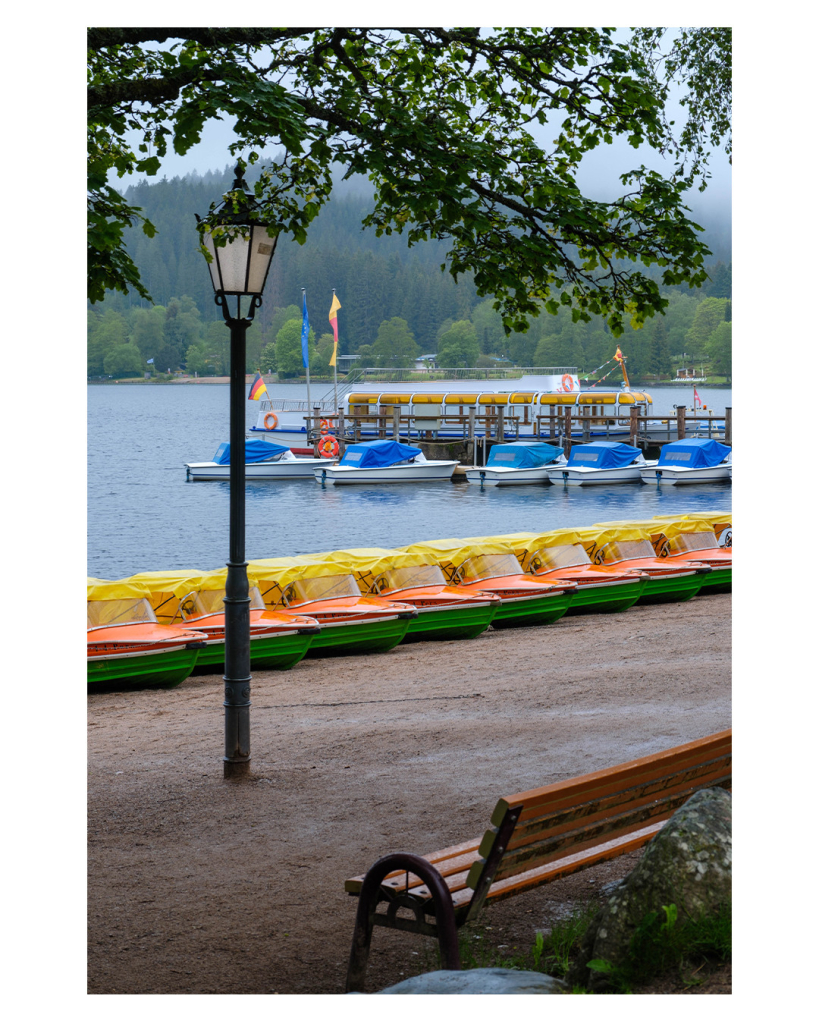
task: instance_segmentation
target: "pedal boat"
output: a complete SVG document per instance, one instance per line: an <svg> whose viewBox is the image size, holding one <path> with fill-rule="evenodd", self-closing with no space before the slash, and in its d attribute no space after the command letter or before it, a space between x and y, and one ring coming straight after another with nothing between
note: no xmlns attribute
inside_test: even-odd
<svg viewBox="0 0 819 1024"><path fill-rule="evenodd" d="M354 577L344 565L319 556L254 560L248 564L249 583L258 587L265 606L274 611L295 612L318 620L322 632L311 643L308 656L339 655L386 652L398 645L404 639L410 623L419 613L409 603L362 595Z"/></svg>
<svg viewBox="0 0 819 1024"><path fill-rule="evenodd" d="M412 545L399 549L424 556L429 564L439 564L447 581L466 593L474 594L488 590L500 596L501 604L492 621L493 628L498 629L531 626L551 623L563 616L570 605L577 588L574 583L565 582L555 583L536 580L531 574L524 574L514 554L493 538L477 538L463 539L451 538Z"/></svg>
<svg viewBox="0 0 819 1024"><path fill-rule="evenodd" d="M500 596L488 591L465 593L461 588L448 584L439 565L427 561L425 556L382 548L359 548L332 552L328 557L349 567L357 582L361 593L411 604L419 615L410 621L403 643L418 641L471 639L483 633L492 622L501 605Z"/></svg>
<svg viewBox="0 0 819 1024"><path fill-rule="evenodd" d="M87 690L135 689L150 687L172 687L178 685L192 674L198 657L204 647L206 634L183 625L169 626L158 624L145 590L122 581L113 582L87 578Z"/></svg>
<svg viewBox="0 0 819 1024"><path fill-rule="evenodd" d="M687 521L694 521L705 525L707 529L711 529L715 535L720 548L730 550L732 549L732 513L725 511L717 511L713 512L706 512L688 513L681 515L659 515L652 518L656 520L663 521L683 519Z"/></svg>
<svg viewBox="0 0 819 1024"><path fill-rule="evenodd" d="M685 560L670 564L667 559L657 557L651 542L649 531L631 525L607 526L599 525L575 530L577 536L595 566L607 565L614 566L619 570L634 569L644 572L649 576L649 580L637 603L642 604L690 600L699 592L707 576L712 572L711 567L699 561Z"/></svg>
<svg viewBox="0 0 819 1024"><path fill-rule="evenodd" d="M732 553L730 548L720 547L714 531L708 523L681 517L677 519L651 520L623 523L607 523L602 525L610 526L625 525L637 526L644 529L649 533L652 545L658 557L672 564L692 559L710 566L712 570L702 585L701 593L730 592L732 588Z"/></svg>
<svg viewBox="0 0 819 1024"><path fill-rule="evenodd" d="M641 472L646 465L646 461L640 449L622 442L604 441L597 441L588 443L573 445L565 465L549 470L548 476L551 483L572 486L636 483L641 481Z"/></svg>
<svg viewBox="0 0 819 1024"><path fill-rule="evenodd" d="M515 441L504 444L496 444L491 449L485 466L466 469L465 477L468 483L482 486L501 486L543 484L550 484L549 471L566 465L567 461L562 448L546 443L530 441Z"/></svg>
<svg viewBox="0 0 819 1024"><path fill-rule="evenodd" d="M501 536L497 540L507 543L516 556L524 572L531 573L539 580L558 583L566 581L576 584L577 589L567 610L567 615L595 612L621 612L635 604L644 593L650 577L646 572L604 565L594 565L573 530L562 529L540 534L519 533Z"/></svg>
<svg viewBox="0 0 819 1024"><path fill-rule="evenodd" d="M641 471L641 478L644 483L662 485L699 484L731 481L732 448L713 439L701 438L684 438L663 445L659 459L647 462Z"/></svg>
<svg viewBox="0 0 819 1024"><path fill-rule="evenodd" d="M225 621L224 604L227 568L211 574L187 570L164 572L147 572L131 577L132 581L149 588L151 604L159 620L172 624L181 622L206 634L206 647L197 660L195 674L223 672L225 663ZM256 588L249 587L250 609L250 666L252 670L283 670L293 667L305 656L320 628L316 620L308 616L269 611Z"/></svg>
<svg viewBox="0 0 819 1024"><path fill-rule="evenodd" d="M336 459L301 457L294 455L289 448L264 439L250 439L245 441L245 480L279 480L314 479L314 469L336 463ZM186 479L190 481L230 481L230 443L224 442L219 446L211 462L185 463Z"/></svg>
<svg viewBox="0 0 819 1024"><path fill-rule="evenodd" d="M389 439L382 439L348 445L340 460L335 464L316 467L314 473L316 481L321 484L383 484L440 481L451 480L458 460L427 460L420 448Z"/></svg>

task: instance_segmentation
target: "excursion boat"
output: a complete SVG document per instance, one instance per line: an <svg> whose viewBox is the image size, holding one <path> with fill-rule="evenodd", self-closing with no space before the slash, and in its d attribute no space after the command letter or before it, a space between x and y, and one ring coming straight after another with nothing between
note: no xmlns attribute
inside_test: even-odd
<svg viewBox="0 0 819 1024"><path fill-rule="evenodd" d="M627 443L612 441L597 441L588 443L573 445L566 464L549 470L548 476L551 483L575 486L631 483L640 482L642 469L646 465L646 461L640 449Z"/></svg>
<svg viewBox="0 0 819 1024"><path fill-rule="evenodd" d="M523 573L516 557L504 544L491 537L462 539L454 538L415 544L398 549L423 556L429 564L439 564L447 581L467 593L490 591L500 597L501 605L492 621L493 629L539 625L551 623L563 616L570 605L577 589L575 584L570 582L548 583L534 579L532 575Z"/></svg>
<svg viewBox="0 0 819 1024"><path fill-rule="evenodd" d="M224 604L227 568L210 574L184 570L165 572L145 572L131 577L130 581L148 589L151 604L158 621L172 625L176 623L185 624L206 634L206 648L200 652L195 671L210 673L223 670L225 663L225 619ZM318 622L310 616L269 611L266 607L257 588L249 586L250 608L250 667L254 670L283 670L293 667L305 656L315 636L321 632Z"/></svg>
<svg viewBox="0 0 819 1024"><path fill-rule="evenodd" d="M326 467L331 462L329 457L309 458L295 456L288 447L267 439L246 439L245 444L245 480L272 480L313 479L315 467ZM214 480L230 481L230 443L224 442L219 446L211 462L185 463L186 479L190 481ZM334 451L338 452L337 442Z"/></svg>
<svg viewBox="0 0 819 1024"><path fill-rule="evenodd" d="M326 556L336 563L342 563L350 569L362 593L407 603L416 608L419 616L411 620L403 642L434 640L471 639L483 633L492 622L501 604L500 596L487 590L467 594L460 588L448 584L439 565L431 562L423 555L381 548L357 548L333 552Z"/></svg>
<svg viewBox="0 0 819 1024"><path fill-rule="evenodd" d="M352 372L317 402L272 398L266 393L260 398L257 421L248 433L253 437L268 437L298 454L313 455L306 417L313 416L317 407L321 417L335 417L341 406L347 424L357 421L361 440L378 438L397 407L401 417L413 416L409 439L462 440L466 435L464 423L471 405L477 406L476 437L488 436L493 426L487 418L504 409L504 436L511 440L536 439L549 436L558 419L562 422L566 410L592 415L591 437L628 436L627 418L635 404L644 407L644 415L651 415L652 398L648 393L629 389L583 389L575 367L519 368L518 376L490 377L478 369L442 370L436 372L449 375L447 379L401 380L402 376L417 378L417 373L374 368ZM576 423L571 436L582 437L582 429ZM334 421L324 419L325 430Z"/></svg>
<svg viewBox="0 0 819 1024"><path fill-rule="evenodd" d="M712 571L705 579L700 593L730 592L732 588L732 553L730 548L720 547L714 531L709 524L692 519L670 517L662 520L656 519L618 523L597 524L603 526L636 526L647 531L657 556L671 563L693 560L709 565Z"/></svg>
<svg viewBox="0 0 819 1024"><path fill-rule="evenodd" d="M322 484L383 484L440 481L450 480L458 464L458 460L427 460L420 448L389 439L381 439L348 445L341 459L333 465L322 464L314 469L315 480Z"/></svg>
<svg viewBox="0 0 819 1024"><path fill-rule="evenodd" d="M358 585L347 564L333 561L329 556L312 555L289 558L262 559L248 562L248 582L258 588L265 606L275 611L290 611L309 616L318 621L322 631L313 640L307 656L340 655L389 651L404 639L410 623L419 613L407 602L362 596Z"/></svg>
<svg viewBox="0 0 819 1024"><path fill-rule="evenodd" d="M539 580L557 583L567 581L576 584L577 589L567 610L567 615L595 612L620 612L630 607L642 597L650 578L648 574L639 570L623 569L613 566L593 564L575 530L561 529L544 533L521 533L504 535L494 539L505 544L514 552L524 572L532 573Z"/></svg>
<svg viewBox="0 0 819 1024"><path fill-rule="evenodd" d="M650 578L637 602L642 604L690 600L699 592L706 578L712 571L709 566L697 560L682 560L671 565L667 559L658 557L652 545L649 531L632 524L613 526L599 524L591 527L579 528L574 532L595 566L603 565L616 566L619 570L634 569L645 572Z"/></svg>
<svg viewBox="0 0 819 1024"><path fill-rule="evenodd" d="M204 633L181 624L173 626L159 624L149 602L146 589L125 581L110 582L89 577L87 581L87 685L89 690L118 688L167 687L176 686L191 675L207 640Z"/></svg>
<svg viewBox="0 0 819 1024"><path fill-rule="evenodd" d="M663 445L659 459L647 462L640 472L644 483L664 485L697 484L731 481L732 448L712 439L702 438L686 438Z"/></svg>
<svg viewBox="0 0 819 1024"><path fill-rule="evenodd" d="M549 483L549 471L567 463L562 448L551 444L535 441L513 441L515 442L493 445L485 466L467 469L465 475L468 483L476 483L482 486L500 486Z"/></svg>

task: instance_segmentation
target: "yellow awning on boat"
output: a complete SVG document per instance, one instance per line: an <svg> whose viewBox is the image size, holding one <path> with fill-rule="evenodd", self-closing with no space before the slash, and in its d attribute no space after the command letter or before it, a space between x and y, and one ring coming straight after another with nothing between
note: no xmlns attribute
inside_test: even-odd
<svg viewBox="0 0 819 1024"><path fill-rule="evenodd" d="M137 583L133 583L127 579L115 581L110 581L87 577L87 601L124 600L148 597L150 592L143 586Z"/></svg>
<svg viewBox="0 0 819 1024"><path fill-rule="evenodd" d="M219 587L214 584L206 585L205 580L210 576L207 572L195 569L183 570L149 571L137 574L129 578L130 582L146 588L151 605L160 623L168 623L176 617L180 600L190 593L206 589L223 589L225 585L224 580L227 571L225 567L221 572L223 578Z"/></svg>
<svg viewBox="0 0 819 1024"><path fill-rule="evenodd" d="M499 554L503 555L511 553L510 547L505 542L494 537L483 538L451 538L419 543L403 547L398 550L423 555L429 563L439 565L448 581L452 581L459 567L465 562L480 555Z"/></svg>
<svg viewBox="0 0 819 1024"><path fill-rule="evenodd" d="M353 548L330 552L321 558L327 558L332 565L345 567L355 578L362 593L366 594L370 592L376 578L383 573L391 569L404 568L428 564L429 560L423 554L394 549L372 548Z"/></svg>
<svg viewBox="0 0 819 1024"><path fill-rule="evenodd" d="M247 569L249 585L258 587L265 605L274 606L281 604L282 593L289 583L301 579L307 579L328 576L343 576L352 575L349 567L344 561L338 561L329 554L315 554L253 560L248 563Z"/></svg>

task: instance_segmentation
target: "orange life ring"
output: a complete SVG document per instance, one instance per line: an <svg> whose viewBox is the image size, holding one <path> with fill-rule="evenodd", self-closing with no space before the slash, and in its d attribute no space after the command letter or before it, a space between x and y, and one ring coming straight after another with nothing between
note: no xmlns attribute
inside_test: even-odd
<svg viewBox="0 0 819 1024"><path fill-rule="evenodd" d="M263 422L266 429L275 429L278 423L278 419L275 413L271 411L265 414Z"/></svg>
<svg viewBox="0 0 819 1024"><path fill-rule="evenodd" d="M322 419L320 422L320 432L323 436L329 432L330 425L328 420Z"/></svg>
<svg viewBox="0 0 819 1024"><path fill-rule="evenodd" d="M320 457L327 458L333 458L339 453L339 446L336 438L332 435L328 435L321 440L318 447Z"/></svg>
<svg viewBox="0 0 819 1024"><path fill-rule="evenodd" d="M562 383L564 391L569 392L573 391L574 383L571 374L564 374L562 378Z"/></svg>

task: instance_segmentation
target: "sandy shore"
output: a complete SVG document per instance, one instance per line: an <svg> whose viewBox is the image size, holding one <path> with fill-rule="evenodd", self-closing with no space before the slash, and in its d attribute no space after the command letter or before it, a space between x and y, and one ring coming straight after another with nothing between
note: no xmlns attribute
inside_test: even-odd
<svg viewBox="0 0 819 1024"><path fill-rule="evenodd" d="M497 797L651 753L731 726L730 595L714 595L679 604L636 607L622 614L566 617L547 627L489 632L472 641L404 645L385 655L306 660L288 672L257 672L252 683L252 779L229 783L222 778L223 718L221 676L193 677L175 690L89 695L88 991L92 993L337 993L342 992L356 903L343 892L344 879L367 869L379 856L400 849L423 854L483 833ZM530 945L536 932L631 868L635 854L490 908L487 933L500 946ZM376 930L367 986L371 991L433 966L430 939Z"/></svg>

